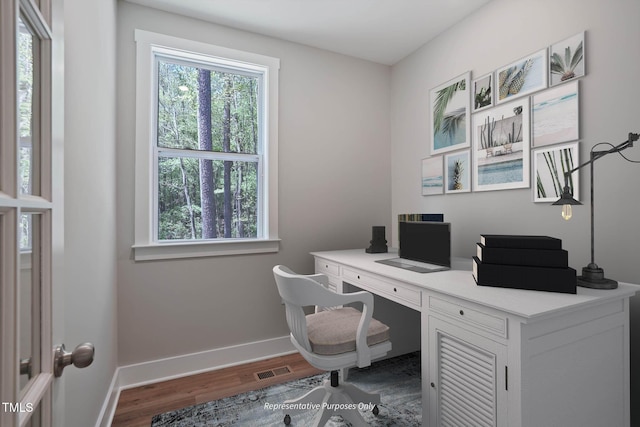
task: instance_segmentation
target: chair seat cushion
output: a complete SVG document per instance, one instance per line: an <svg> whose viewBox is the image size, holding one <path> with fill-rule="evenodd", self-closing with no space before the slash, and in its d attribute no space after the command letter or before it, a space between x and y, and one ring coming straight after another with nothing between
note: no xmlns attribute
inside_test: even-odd
<svg viewBox="0 0 640 427"><path fill-rule="evenodd" d="M324 311L312 314L306 316L307 322L307 332L313 353L324 355L332 355L355 351L356 349L356 336L357 330L362 314L359 310L351 307L344 307L328 311ZM376 319L372 319L367 333L367 344L370 346L389 340L389 327Z"/></svg>

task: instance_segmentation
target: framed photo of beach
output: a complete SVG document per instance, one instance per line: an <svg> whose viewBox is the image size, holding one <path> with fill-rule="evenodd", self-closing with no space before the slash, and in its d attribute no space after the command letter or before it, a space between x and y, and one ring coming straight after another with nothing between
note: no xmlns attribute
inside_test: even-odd
<svg viewBox="0 0 640 427"><path fill-rule="evenodd" d="M470 176L471 174L470 153L469 149L464 151L447 154L444 159L445 175L445 193L456 193L471 192L471 183Z"/></svg>
<svg viewBox="0 0 640 427"><path fill-rule="evenodd" d="M430 123L431 139L430 154L432 155L464 148L470 146L470 72L465 73L434 88L430 92Z"/></svg>
<svg viewBox="0 0 640 427"><path fill-rule="evenodd" d="M585 75L585 46L584 42L585 36L585 32L581 32L560 42L553 44L549 50L549 64L550 86L554 86L581 77Z"/></svg>
<svg viewBox="0 0 640 427"><path fill-rule="evenodd" d="M473 122L473 143L472 154L473 174L472 178L473 191L485 191L524 188L529 188L530 181L530 105L528 96L518 100L504 104L474 115Z"/></svg>
<svg viewBox="0 0 640 427"><path fill-rule="evenodd" d="M554 202L558 200L562 194L565 183L564 178L564 173L571 170L579 165L579 142L575 142L567 144L559 145L533 150L533 171L535 183L533 187L533 196L534 202ZM574 198L579 201L579 171L574 171L570 176L567 183Z"/></svg>
<svg viewBox="0 0 640 427"><path fill-rule="evenodd" d="M443 161L442 156L436 156L423 159L422 162L422 195L432 195L443 194L444 185L443 172Z"/></svg>
<svg viewBox="0 0 640 427"><path fill-rule="evenodd" d="M495 90L494 77L494 73L489 73L472 81L472 110L474 113L491 107L494 105L494 94Z"/></svg>
<svg viewBox="0 0 640 427"><path fill-rule="evenodd" d="M548 89L532 96L532 122L533 132L532 145L536 147L577 140L579 139L579 80L573 82Z"/></svg>
<svg viewBox="0 0 640 427"><path fill-rule="evenodd" d="M544 49L499 69L496 73L497 85L496 103L498 104L510 101L518 97L538 91L547 88L548 67L547 62L547 49Z"/></svg>

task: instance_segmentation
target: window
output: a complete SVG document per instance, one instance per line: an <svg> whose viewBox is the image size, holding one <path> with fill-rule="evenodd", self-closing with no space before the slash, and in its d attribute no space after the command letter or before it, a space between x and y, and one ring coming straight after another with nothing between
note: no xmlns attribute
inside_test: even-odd
<svg viewBox="0 0 640 427"><path fill-rule="evenodd" d="M277 128L278 60L263 56L153 33L137 30L136 115L135 259L140 260L269 252L278 251L277 222Z"/></svg>

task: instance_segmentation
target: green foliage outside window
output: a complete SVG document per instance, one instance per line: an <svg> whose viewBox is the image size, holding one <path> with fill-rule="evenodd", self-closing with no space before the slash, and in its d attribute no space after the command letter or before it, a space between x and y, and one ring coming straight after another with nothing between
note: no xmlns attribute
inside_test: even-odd
<svg viewBox="0 0 640 427"><path fill-rule="evenodd" d="M157 144L158 150L157 171L158 241L229 238L256 238L258 233L258 175L259 147L258 114L259 110L258 93L259 77L255 76L207 69L163 59L158 62L158 88Z"/></svg>

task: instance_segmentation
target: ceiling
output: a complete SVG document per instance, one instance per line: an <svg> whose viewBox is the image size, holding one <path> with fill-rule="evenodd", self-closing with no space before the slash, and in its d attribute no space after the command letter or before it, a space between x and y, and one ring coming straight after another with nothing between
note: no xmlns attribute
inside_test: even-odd
<svg viewBox="0 0 640 427"><path fill-rule="evenodd" d="M491 0L126 0L134 3L205 20L222 25L286 40L388 65L393 65L448 28L472 13Z"/></svg>

